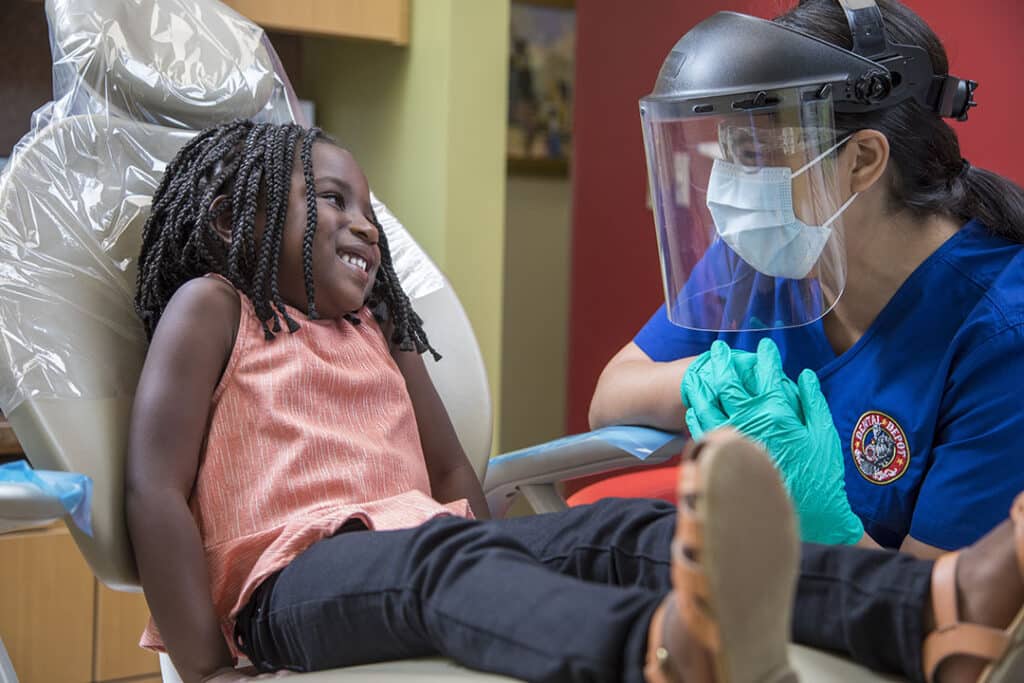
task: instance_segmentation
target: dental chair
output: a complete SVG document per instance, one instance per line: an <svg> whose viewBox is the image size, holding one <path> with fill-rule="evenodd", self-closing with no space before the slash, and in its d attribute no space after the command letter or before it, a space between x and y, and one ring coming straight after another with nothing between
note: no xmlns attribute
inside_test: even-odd
<svg viewBox="0 0 1024 683"><path fill-rule="evenodd" d="M279 122L301 120L292 90L262 30L214 0L45 0L54 60L54 100L35 113L31 131L16 147L0 179L0 404L34 468L87 474L94 482L91 537L67 521L77 544L96 576L112 589L140 591L123 512L123 469L132 396L146 350L146 338L133 310L136 258L151 196L168 161L199 128L240 117ZM679 451L681 439L648 431L599 432L488 460L491 442L491 406L482 358L469 322L450 284L385 206L374 198L374 208L388 236L397 271L443 361L426 363L464 447L483 482L492 514L504 515L513 497L522 493L538 512L565 508L554 484L562 480L634 465L639 461L660 464ZM297 676L304 681L498 681L511 679L470 671L439 658L378 664ZM63 515L58 500L30 487L0 485L0 532ZM805 681L889 681L836 657L794 645L792 658ZM180 681L166 655L160 657L164 682Z"/></svg>

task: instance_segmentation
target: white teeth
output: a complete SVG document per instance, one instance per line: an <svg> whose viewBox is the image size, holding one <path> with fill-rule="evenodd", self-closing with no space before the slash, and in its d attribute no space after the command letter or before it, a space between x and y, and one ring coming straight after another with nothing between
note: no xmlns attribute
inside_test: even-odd
<svg viewBox="0 0 1024 683"><path fill-rule="evenodd" d="M351 265L364 271L364 272L368 271L368 264L366 260L358 256L346 253L340 257L343 261Z"/></svg>

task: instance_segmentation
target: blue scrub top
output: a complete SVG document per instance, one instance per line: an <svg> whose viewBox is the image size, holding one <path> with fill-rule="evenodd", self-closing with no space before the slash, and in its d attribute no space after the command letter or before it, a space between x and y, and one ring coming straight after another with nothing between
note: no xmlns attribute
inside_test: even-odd
<svg viewBox="0 0 1024 683"><path fill-rule="evenodd" d="M978 221L971 221L920 265L902 285L860 340L837 358L825 335L821 321L803 327L753 332L711 332L690 330L669 323L662 305L633 340L652 360L665 362L705 352L716 338L735 348L754 352L761 337L770 336L778 345L786 372L794 381L803 368L815 369L832 412L844 451L847 493L853 510L863 520L867 533L884 547L897 548L908 535L924 543L950 550L972 543L1006 518L1013 498L1024 489L1024 313L1024 246L995 236Z"/></svg>

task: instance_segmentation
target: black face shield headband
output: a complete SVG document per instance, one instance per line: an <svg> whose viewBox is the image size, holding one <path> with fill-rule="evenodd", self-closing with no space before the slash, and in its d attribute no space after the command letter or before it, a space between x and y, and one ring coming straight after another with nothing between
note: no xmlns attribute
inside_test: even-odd
<svg viewBox="0 0 1024 683"><path fill-rule="evenodd" d="M972 97L978 83L947 74L935 75L925 48L889 42L885 34L883 17L874 0L838 0L846 14L854 42L851 51L774 22L733 12L720 12L700 23L678 41L663 64L654 89L646 99L659 100L687 99L695 115L759 109L777 104L772 91L790 87L818 86L817 97L831 97L836 113L854 113L886 108L913 97L924 107L944 117L966 120L969 110L976 105Z"/></svg>

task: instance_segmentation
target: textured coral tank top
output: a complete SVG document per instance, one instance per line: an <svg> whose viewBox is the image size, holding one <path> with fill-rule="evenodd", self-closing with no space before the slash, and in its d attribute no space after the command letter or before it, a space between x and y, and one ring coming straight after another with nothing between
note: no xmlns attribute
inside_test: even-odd
<svg viewBox="0 0 1024 683"><path fill-rule="evenodd" d="M433 501L413 408L403 377L372 314L365 307L357 314L362 323L310 320L294 308L288 311L302 326L294 335L284 332L267 342L248 296L239 293L241 312L234 348L211 401L209 426L190 503L204 546L214 606L232 651L234 617L261 582L317 541L331 535L350 519L359 518L371 531L413 527L442 514L472 517L466 500L443 504ZM139 643L144 647L164 649L152 620Z"/></svg>

